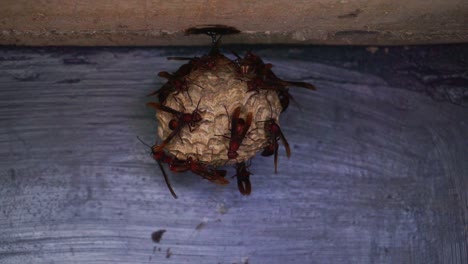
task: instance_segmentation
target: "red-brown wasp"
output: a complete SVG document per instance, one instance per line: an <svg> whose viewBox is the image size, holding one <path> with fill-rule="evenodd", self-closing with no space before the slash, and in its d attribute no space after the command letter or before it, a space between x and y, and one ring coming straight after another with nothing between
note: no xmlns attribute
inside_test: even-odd
<svg viewBox="0 0 468 264"><path fill-rule="evenodd" d="M166 106L153 102L147 103L147 106L152 107L158 110L173 114L176 118L169 121L169 127L172 131L163 141L160 145L153 146L153 150L157 152L162 150L174 137L179 134L182 129L187 125L191 133L194 128L202 119L201 113L198 108L201 100L201 97L197 105L197 106L192 113L183 113Z"/></svg>
<svg viewBox="0 0 468 264"><path fill-rule="evenodd" d="M264 63L262 59L251 52L247 52L243 59L240 56L233 52L237 58L237 62L239 66L239 71L241 75L248 78L243 80L246 81L248 92L254 91L257 92L260 90L269 90L276 91L280 100L282 107L282 112L284 112L289 105L290 100L294 100L288 91L288 86L296 86L312 90L316 90L314 85L304 82L286 81L279 78L272 72L272 64L268 63Z"/></svg>
<svg viewBox="0 0 468 264"><path fill-rule="evenodd" d="M191 157L188 157L187 160L176 160L169 165L170 169L175 172L184 172L189 170L194 173L212 182L217 184L224 185L228 184L230 182L224 178L226 174L226 170L217 170L211 166L195 160Z"/></svg>
<svg viewBox="0 0 468 264"><path fill-rule="evenodd" d="M160 103L164 103L169 95L173 92L179 93L182 92L187 92L190 99L191 99L188 93L189 82L186 79L187 75L193 70L193 65L187 63L180 66L178 70L172 74L167 72L159 72L157 75L168 80L169 81L160 88L147 96L157 95Z"/></svg>
<svg viewBox="0 0 468 264"><path fill-rule="evenodd" d="M164 103L169 95L170 94L176 95L182 92L185 92L192 103L193 103L192 99L188 91L190 84L194 84L189 81L186 76L181 75L177 73L173 74L163 71L158 73L158 77L159 76L168 80L169 81L160 88L147 96L157 95L160 103Z"/></svg>
<svg viewBox="0 0 468 264"><path fill-rule="evenodd" d="M272 64L265 64L261 58L255 55L251 52L249 50L244 57L245 58L241 58L237 53L233 52L232 53L237 57L236 61L239 67L239 73L244 76L251 77L263 75L265 75L265 71L272 68Z"/></svg>
<svg viewBox="0 0 468 264"><path fill-rule="evenodd" d="M250 127L253 119L253 113L249 112L246 119L240 118L241 107L237 107L234 111L231 117L231 129L229 147L227 155L229 159L236 159L238 156L237 150L238 150Z"/></svg>
<svg viewBox="0 0 468 264"><path fill-rule="evenodd" d="M235 177L237 178L237 182L238 188L241 194L245 195L249 195L251 192L251 188L250 177L251 173L247 170L247 166L245 162L241 162L236 164L236 173Z"/></svg>
<svg viewBox="0 0 468 264"><path fill-rule="evenodd" d="M273 118L264 121L260 121L265 123L264 125L264 129L268 139L268 145L264 149L261 154L263 156L270 156L274 154L274 159L275 173L277 173L278 150L279 146L278 141L281 139L285 147L288 159L291 155L291 152L289 144L286 139L281 130L279 126Z"/></svg>

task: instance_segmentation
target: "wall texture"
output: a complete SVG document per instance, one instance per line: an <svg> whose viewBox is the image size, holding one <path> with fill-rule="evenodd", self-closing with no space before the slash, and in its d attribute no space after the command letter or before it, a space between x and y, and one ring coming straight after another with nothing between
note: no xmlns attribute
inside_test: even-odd
<svg viewBox="0 0 468 264"><path fill-rule="evenodd" d="M0 48L0 264L33 263L165 263L169 264L196 263L246 264L271 263L383 263L468 264L468 162L468 94L452 102L437 100L431 90L453 91L467 88L466 64L468 51L465 47L392 47L372 53L361 47L301 47L253 48L253 52L275 65L273 69L281 78L311 82L319 88L315 92L293 87L291 93L301 107L292 104L282 116L280 124L293 150L289 161L281 147L277 174L274 173L273 159L258 156L251 162L253 193L248 198L239 194L234 179L226 187L212 184L192 174L168 174L180 199L173 199L164 182L161 172L146 147L137 140L137 136L148 142L155 141L156 125L153 110L145 107L145 103L153 99L145 96L165 82L154 73L163 70L174 71L182 62L165 59L169 56L196 56L207 50L198 48ZM159 241L151 235L166 229ZM233 168L227 167L229 176L234 175ZM246 51L234 47L241 55ZM377 68L380 74L368 72Z"/></svg>
<svg viewBox="0 0 468 264"><path fill-rule="evenodd" d="M353 44L376 45L447 43L468 42L468 2L464 0L446 0L424 1L417 0L373 1L360 0L282 1L278 0L266 1L198 1L128 0L76 1L42 0L38 1L24 0L3 0L0 12L0 44L29 45L187 45L206 43L202 37L188 39L183 37L182 30L192 26L204 24L224 24L236 27L245 33L225 40L229 42L242 43L289 43L312 44Z"/></svg>

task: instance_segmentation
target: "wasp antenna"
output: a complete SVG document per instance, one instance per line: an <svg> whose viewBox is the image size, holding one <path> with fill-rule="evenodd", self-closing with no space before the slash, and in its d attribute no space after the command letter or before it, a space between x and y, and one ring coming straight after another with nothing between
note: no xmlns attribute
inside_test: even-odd
<svg viewBox="0 0 468 264"><path fill-rule="evenodd" d="M139 141L146 146L150 148L152 148L152 146L151 146L145 142L138 136L136 136Z"/></svg>
<svg viewBox="0 0 468 264"><path fill-rule="evenodd" d="M202 97L201 96L197 104L196 108L197 110L201 101Z"/></svg>

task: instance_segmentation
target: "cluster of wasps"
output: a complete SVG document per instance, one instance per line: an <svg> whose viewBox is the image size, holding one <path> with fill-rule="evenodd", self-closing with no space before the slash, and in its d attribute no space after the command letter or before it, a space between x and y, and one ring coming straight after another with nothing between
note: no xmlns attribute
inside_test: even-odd
<svg viewBox="0 0 468 264"><path fill-rule="evenodd" d="M166 146L185 129L192 132L196 129L198 124L204 119L199 108L200 101L198 101L197 106L192 112L181 112L164 104L170 95L175 95L185 92L192 102L189 91L191 83L188 75L196 70L213 70L220 57L226 58L219 52L220 35L238 33L234 28L216 25L202 28L193 28L185 31L189 34L206 34L212 36L213 44L209 53L200 57L187 58L183 57L172 57L168 59L188 60L188 63L182 65L178 70L173 73L163 71L157 75L168 80L162 87L148 96L157 96L158 102L151 102L146 105L160 111L165 112L173 116L168 125L171 132L162 142L151 147L153 157L157 162L163 173L165 181L172 195L177 198L162 164L166 163L172 172L183 172L190 171L216 184L225 185L230 182L226 179L227 171L219 169L215 166L191 157L180 159L165 151ZM243 58L233 51L235 59L230 62L235 67L237 76L246 83L247 93L258 93L263 90L271 91L277 94L281 107L281 112L285 111L293 99L288 91L288 87L295 86L315 90L314 85L303 82L293 82L280 79L271 70L272 64L266 63L258 56L248 51ZM228 150L226 154L228 160L234 160L239 156L237 152L248 133L253 121L253 112L248 112L245 116L241 116L241 107L236 107L231 113L227 113L230 118L230 136L226 136L229 140ZM284 144L288 158L291 154L289 145L274 117L263 121L263 128L268 142L261 152L262 156L274 156L275 174L277 170L279 140ZM247 195L251 193L250 173L248 169L249 165L244 161L235 164L237 184L240 194Z"/></svg>

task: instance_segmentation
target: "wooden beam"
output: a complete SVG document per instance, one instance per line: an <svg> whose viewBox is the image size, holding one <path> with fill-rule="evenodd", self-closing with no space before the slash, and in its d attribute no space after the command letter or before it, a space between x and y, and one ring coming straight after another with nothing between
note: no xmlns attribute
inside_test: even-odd
<svg viewBox="0 0 468 264"><path fill-rule="evenodd" d="M185 29L196 25L209 24L223 24L236 27L245 33L225 39L228 43L322 44L394 45L409 44L457 43L468 41L468 2L464 0L449 0L421 1L416 0L374 1L356 0L288 1L274 0L266 2L262 1L211 1L205 2L197 1L127 0L75 1L71 4L65 4L61 1L3 0L0 12L0 45L81 45L85 46L100 45L118 46L123 45L186 45L207 44L206 38L185 38L181 32Z"/></svg>

